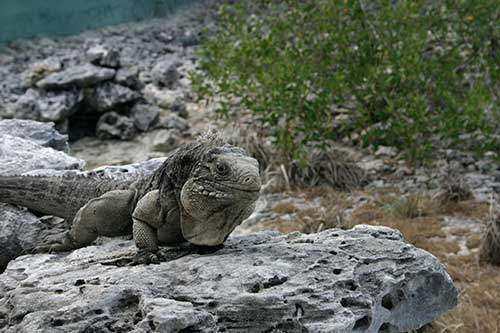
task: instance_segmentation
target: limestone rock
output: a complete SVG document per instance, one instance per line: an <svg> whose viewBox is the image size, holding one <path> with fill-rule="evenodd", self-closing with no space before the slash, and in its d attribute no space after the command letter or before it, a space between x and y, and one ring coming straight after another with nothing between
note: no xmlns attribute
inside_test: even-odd
<svg viewBox="0 0 500 333"><path fill-rule="evenodd" d="M62 67L60 59L56 57L51 57L31 64L29 69L22 74L23 79L25 87L30 87L32 86L41 79L49 74L60 71Z"/></svg>
<svg viewBox="0 0 500 333"><path fill-rule="evenodd" d="M84 167L85 162L76 158L69 156L62 152L51 148L43 147L37 144L22 138L5 134L0 136L0 174L5 175L20 174L29 171L39 169L54 169L58 170L75 169L80 169Z"/></svg>
<svg viewBox="0 0 500 333"><path fill-rule="evenodd" d="M131 241L113 239L97 246L91 246L64 254L28 255L11 262L0 278L0 330L5 332L68 331L201 332L365 332L402 332L418 329L457 305L457 291L445 270L435 257L406 243L399 232L385 227L358 226L350 230L329 229L318 234L305 235L297 233L286 235L269 232L228 239L224 248L210 254L192 254L185 248L165 250L165 254L170 260L156 265L123 266L136 250Z"/></svg>
<svg viewBox="0 0 500 333"><path fill-rule="evenodd" d="M182 46L185 47L195 46L199 44L200 42L200 34L193 31L186 31L182 37L180 39Z"/></svg>
<svg viewBox="0 0 500 333"><path fill-rule="evenodd" d="M181 134L178 130L174 129L170 130L163 129L156 132L152 144L152 148L154 151L167 152L171 151L176 148L181 144Z"/></svg>
<svg viewBox="0 0 500 333"><path fill-rule="evenodd" d="M28 89L23 95L19 97L15 103L11 103L6 106L6 114L12 117L17 118L37 120L40 118L40 114L38 102L39 94L35 89Z"/></svg>
<svg viewBox="0 0 500 333"><path fill-rule="evenodd" d="M136 133L134 124L133 120L127 117L112 111L113 112L108 112L102 115L97 122L96 131L97 136L101 139L114 139L129 140L133 138Z"/></svg>
<svg viewBox="0 0 500 333"><path fill-rule="evenodd" d="M116 107L136 100L140 97L138 93L126 87L117 84L111 83L107 83L91 89L87 91L85 99L90 106L95 110L99 112L103 112L112 109Z"/></svg>
<svg viewBox="0 0 500 333"><path fill-rule="evenodd" d="M169 89L173 89L177 84L179 80L180 75L177 69L177 64L178 60L171 57L167 57L162 59L153 67L152 72L152 78L154 83L160 87L165 87Z"/></svg>
<svg viewBox="0 0 500 333"><path fill-rule="evenodd" d="M88 60L93 64L102 66L106 67L117 68L120 66L120 52L115 48L107 48L101 45L97 45L87 50L86 55Z"/></svg>
<svg viewBox="0 0 500 333"><path fill-rule="evenodd" d="M116 82L121 85L126 86L133 89L137 89L140 88L139 75L139 71L137 67L131 66L129 67L121 68L117 70L114 80Z"/></svg>
<svg viewBox="0 0 500 333"><path fill-rule="evenodd" d="M26 139L44 147L48 147L63 151L68 149L68 136L60 134L54 127L54 123L46 123L29 120L12 119L14 120L4 120L0 121L0 136L5 135L5 134Z"/></svg>
<svg viewBox="0 0 500 333"><path fill-rule="evenodd" d="M177 90L159 89L155 84L149 84L144 87L143 91L144 97L150 104L157 105L162 108L168 109L171 108L178 99L183 97L183 93L181 91Z"/></svg>
<svg viewBox="0 0 500 333"><path fill-rule="evenodd" d="M133 106L130 112L133 119L135 127L140 131L146 132L150 129L155 127L159 122L159 118L161 109L155 106L144 104L137 104Z"/></svg>
<svg viewBox="0 0 500 333"><path fill-rule="evenodd" d="M396 148L387 146L379 146L375 153L375 156L378 157L395 157L397 154L398 153Z"/></svg>
<svg viewBox="0 0 500 333"><path fill-rule="evenodd" d="M28 89L25 94L18 99L18 101L11 106L13 116L17 118L57 122L66 119L76 111L77 105L83 100L83 94L77 90L72 90L57 92L48 92L32 89Z"/></svg>
<svg viewBox="0 0 500 333"><path fill-rule="evenodd" d="M187 110L186 104L179 99L178 99L174 101L174 102L171 106L171 111L176 114L185 119L188 118L189 114Z"/></svg>
<svg viewBox="0 0 500 333"><path fill-rule="evenodd" d="M50 236L65 231L62 227L61 220L56 218L47 218L39 219L29 211L20 209L11 205L0 203L0 273L3 272L9 261L21 255L28 253L45 239Z"/></svg>
<svg viewBox="0 0 500 333"><path fill-rule="evenodd" d="M187 131L190 127L189 123L183 118L174 113L172 113L163 119L162 120L162 126L168 129L175 129L181 132L183 132Z"/></svg>
<svg viewBox="0 0 500 333"><path fill-rule="evenodd" d="M71 86L86 87L94 85L98 83L112 79L115 75L115 71L114 69L98 67L91 64L84 64L82 65L74 66L59 72L53 73L36 83L36 86L43 89L63 89Z"/></svg>
<svg viewBox="0 0 500 333"><path fill-rule="evenodd" d="M38 106L40 114L40 120L45 121L51 121L58 122L66 119L77 111L77 106L83 99L83 95L81 91L75 90L69 90L59 93L42 93L38 102Z"/></svg>

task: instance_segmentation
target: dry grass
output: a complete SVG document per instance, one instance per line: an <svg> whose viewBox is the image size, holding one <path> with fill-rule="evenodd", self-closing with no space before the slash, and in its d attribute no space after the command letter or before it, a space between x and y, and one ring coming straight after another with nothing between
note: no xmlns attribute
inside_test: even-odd
<svg viewBox="0 0 500 333"><path fill-rule="evenodd" d="M458 332L462 333L473 332L500 332L500 268L492 266L477 266L477 257L473 256L470 258L466 258L462 261L450 262L445 263L450 274L456 283L458 282L461 287L458 306L432 323L432 328L428 331L433 333L442 332Z"/></svg>
<svg viewBox="0 0 500 333"><path fill-rule="evenodd" d="M279 203L272 208L272 211L281 217L267 221L264 221L260 224L259 229L271 229L286 233L296 231L304 233L313 233L332 228L340 228L347 229L352 227L351 220L346 217L345 210L352 207L352 204L347 193L334 190L332 187L323 186L319 187L309 187L300 192L292 191L287 193L293 197L302 197L307 201L311 201L316 198L320 198L321 208L311 208L301 209L291 202L285 202Z"/></svg>
<svg viewBox="0 0 500 333"><path fill-rule="evenodd" d="M229 143L244 148L248 153L259 161L264 184L267 191L272 192L279 192L318 186L326 184L337 189L350 190L357 188L368 180L364 170L357 166L344 152L333 149L325 151L315 148L307 149L304 159L305 165L296 160L292 160L289 156L272 145L269 132L264 129L246 124L245 126L240 125L233 127L231 132L226 134Z"/></svg>
<svg viewBox="0 0 500 333"><path fill-rule="evenodd" d="M490 218L487 222L480 245L480 262L492 264L500 267L500 215L495 215Z"/></svg>

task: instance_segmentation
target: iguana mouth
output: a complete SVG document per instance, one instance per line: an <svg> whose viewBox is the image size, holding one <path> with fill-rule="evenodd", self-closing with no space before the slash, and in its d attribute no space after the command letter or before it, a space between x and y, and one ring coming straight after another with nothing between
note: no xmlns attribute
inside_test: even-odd
<svg viewBox="0 0 500 333"><path fill-rule="evenodd" d="M226 189L239 191L242 192L252 193L256 193L260 192L260 186L256 187L257 186L251 187L247 187L235 185L230 185L223 183L216 182L207 180L203 180L204 185L208 185L213 188L221 187Z"/></svg>
<svg viewBox="0 0 500 333"><path fill-rule="evenodd" d="M246 188L235 186L224 184L217 184L223 187L225 187L229 189L241 191L243 192L256 193L260 192L260 188L258 189L255 188L253 189Z"/></svg>

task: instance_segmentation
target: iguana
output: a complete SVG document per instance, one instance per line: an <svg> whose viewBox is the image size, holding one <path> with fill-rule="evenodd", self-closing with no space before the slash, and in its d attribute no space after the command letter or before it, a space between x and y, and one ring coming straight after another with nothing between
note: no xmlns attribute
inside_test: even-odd
<svg viewBox="0 0 500 333"><path fill-rule="evenodd" d="M128 181L107 178L74 176L64 177L24 176L0 176L0 202L15 204L49 215L59 216L73 222L70 230L55 239L41 244L38 250L60 252L87 246L99 236L117 236L131 233L140 253L155 254L159 245L174 245L187 241L193 245L212 246L221 245L236 226L252 213L261 185L258 162L242 149L225 143L220 134L211 132L200 137L193 142L180 147L150 176Z"/></svg>

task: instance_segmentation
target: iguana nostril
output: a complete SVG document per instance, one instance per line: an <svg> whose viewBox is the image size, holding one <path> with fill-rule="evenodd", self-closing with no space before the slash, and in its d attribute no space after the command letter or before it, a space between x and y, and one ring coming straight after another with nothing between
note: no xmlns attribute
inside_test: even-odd
<svg viewBox="0 0 500 333"><path fill-rule="evenodd" d="M244 179L244 183L250 183L252 179L250 178L252 177L247 177Z"/></svg>

